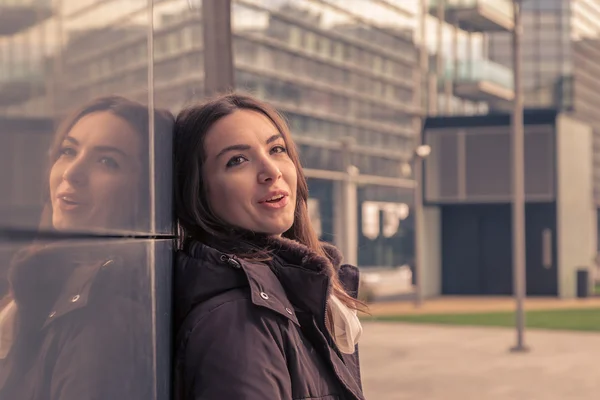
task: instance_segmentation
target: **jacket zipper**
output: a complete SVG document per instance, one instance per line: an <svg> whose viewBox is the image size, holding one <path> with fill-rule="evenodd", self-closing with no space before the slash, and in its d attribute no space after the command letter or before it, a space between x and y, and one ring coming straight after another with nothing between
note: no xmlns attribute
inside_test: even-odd
<svg viewBox="0 0 600 400"><path fill-rule="evenodd" d="M324 318L323 323L325 336L327 340L329 346L331 346L339 355L339 351L335 342L334 332L330 332L327 326L328 308L329 300L331 292L331 287L328 281L328 283L325 295Z"/></svg>

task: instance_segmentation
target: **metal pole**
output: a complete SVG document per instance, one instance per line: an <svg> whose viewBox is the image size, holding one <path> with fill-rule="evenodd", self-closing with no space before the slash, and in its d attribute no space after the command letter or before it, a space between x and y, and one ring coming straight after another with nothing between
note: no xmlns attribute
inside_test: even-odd
<svg viewBox="0 0 600 400"><path fill-rule="evenodd" d="M441 114L439 104L439 83L442 82L445 88L446 78L444 68L443 43L443 27L445 19L445 1L438 1L437 6L437 28L436 69L435 97L435 109L434 114L437 115ZM445 103L449 101L448 97L443 99Z"/></svg>
<svg viewBox="0 0 600 400"><path fill-rule="evenodd" d="M426 24L426 17L429 11L429 7L428 0L421 0L420 26L419 27L420 31L419 76L418 94L417 96L421 113L421 117L415 133L416 137L415 149L422 144L422 131L429 109L429 56L426 37L427 33ZM414 263L415 285L415 294L414 299L415 307L420 307L423 302L421 262L422 259L420 249L421 242L418 237L421 232L422 210L421 173L422 160L414 153L412 162L414 183L413 193L414 225ZM427 95L427 102L422 101Z"/></svg>
<svg viewBox="0 0 600 400"><path fill-rule="evenodd" d="M419 64L418 73L419 81L417 87L417 92L416 96L418 100L418 107L422 114L420 116L419 127L416 134L420 134L420 130L426 117L428 110L429 76L429 54L427 46L427 40L426 17L428 13L428 0L421 0L420 26L419 27L420 32L419 55Z"/></svg>
<svg viewBox="0 0 600 400"><path fill-rule="evenodd" d="M414 272L416 276L415 283L415 307L421 307L423 303L423 282L422 253L421 248L422 242L420 237L423 231L423 223L422 184L422 165L423 159L415 154L414 159L413 167L415 183L415 187L413 192L414 206L414 261L415 265Z"/></svg>
<svg viewBox="0 0 600 400"><path fill-rule="evenodd" d="M514 90L513 113L511 121L512 135L512 179L513 189L512 216L514 292L516 303L516 319L517 343L511 350L515 352L522 352L527 350L524 341L525 320L524 305L526 294L525 213L524 151L524 144L523 97L521 85L521 38L522 34L521 11L521 0L513 0L514 26L512 38L513 42L513 58Z"/></svg>

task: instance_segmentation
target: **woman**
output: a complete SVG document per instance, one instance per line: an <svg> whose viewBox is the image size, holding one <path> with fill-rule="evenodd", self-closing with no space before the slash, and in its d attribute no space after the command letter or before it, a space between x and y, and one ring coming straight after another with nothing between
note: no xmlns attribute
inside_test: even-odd
<svg viewBox="0 0 600 400"><path fill-rule="evenodd" d="M355 311L362 305L354 298L358 285L358 269L347 265L340 266L341 256L336 249L319 241L310 224L307 207L308 187L288 127L273 108L249 96L230 94L182 111L175 122L175 191L176 213L183 235L182 248L177 257L175 292L176 343L175 348L175 390L177 399L363 399L356 346L362 330Z"/></svg>
<svg viewBox="0 0 600 400"><path fill-rule="evenodd" d="M61 235L110 233L114 235L136 231L148 232L150 219L149 152L149 115L147 106L114 96L94 100L67 118L58 130L50 154L50 170L48 175L47 200L41 224L43 230L52 240L38 241L22 250L15 256L9 272L10 293L0 314L0 398L26 400L124 399L152 399L154 392L151 300L145 242L130 240L60 240ZM156 138L171 133L173 118L169 113L156 111L154 116Z"/></svg>

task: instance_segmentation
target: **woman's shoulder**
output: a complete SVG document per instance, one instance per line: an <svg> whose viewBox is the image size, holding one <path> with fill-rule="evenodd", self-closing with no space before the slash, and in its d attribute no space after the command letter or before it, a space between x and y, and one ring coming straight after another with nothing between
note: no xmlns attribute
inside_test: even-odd
<svg viewBox="0 0 600 400"><path fill-rule="evenodd" d="M338 275L339 279L347 293L352 297L357 298L360 281L360 272L359 268L353 265L348 264L344 264L339 267L338 271Z"/></svg>
<svg viewBox="0 0 600 400"><path fill-rule="evenodd" d="M182 351L187 348L191 341L193 346L197 346L201 343L213 343L219 340L219 336L227 332L244 332L244 335L253 337L264 336L281 338L284 328L293 323L290 318L286 318L282 314L267 307L258 306L252 299L251 290L247 288L238 288L222 293L192 307L190 311L178 328L176 335L176 345L177 351Z"/></svg>

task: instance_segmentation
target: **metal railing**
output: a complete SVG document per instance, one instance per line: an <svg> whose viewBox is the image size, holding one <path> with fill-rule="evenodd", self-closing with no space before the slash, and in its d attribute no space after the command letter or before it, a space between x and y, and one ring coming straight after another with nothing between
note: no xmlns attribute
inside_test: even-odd
<svg viewBox="0 0 600 400"><path fill-rule="evenodd" d="M446 10L469 9L480 7L492 9L512 20L513 16L513 10L511 1L507 0L429 0L429 4L430 10L436 10L440 2L443 2Z"/></svg>
<svg viewBox="0 0 600 400"><path fill-rule="evenodd" d="M456 68L454 62L447 62L444 71L444 78L447 80L453 80L456 82L491 82L511 90L514 88L513 81L513 73L511 69L500 64L484 59L467 61L458 61Z"/></svg>

